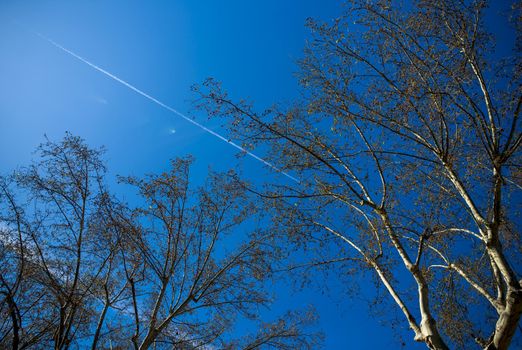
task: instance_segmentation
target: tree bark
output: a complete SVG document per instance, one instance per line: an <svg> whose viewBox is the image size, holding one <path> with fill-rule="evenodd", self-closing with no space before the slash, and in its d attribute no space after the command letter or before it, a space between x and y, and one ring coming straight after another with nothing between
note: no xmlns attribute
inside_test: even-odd
<svg viewBox="0 0 522 350"><path fill-rule="evenodd" d="M501 312L495 326L495 331L490 339L490 343L485 348L485 350L503 350L508 349L522 314L522 288L519 281L519 287L515 289L514 287L508 286L507 294L505 303L506 303L505 309Z"/></svg>

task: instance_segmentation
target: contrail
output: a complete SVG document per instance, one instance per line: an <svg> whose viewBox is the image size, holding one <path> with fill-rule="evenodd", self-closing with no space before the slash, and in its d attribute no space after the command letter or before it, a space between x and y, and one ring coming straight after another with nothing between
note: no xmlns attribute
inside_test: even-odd
<svg viewBox="0 0 522 350"><path fill-rule="evenodd" d="M77 54L71 51L49 38L40 33L36 32L35 34L49 43L72 56L98 71L118 82L135 92L148 99L158 105L182 118L210 134L225 142L250 156L256 160L261 162L277 172L298 183L301 183L298 179L294 177L267 161L214 131L197 122L175 109L139 89L131 84L109 72L94 64Z"/></svg>

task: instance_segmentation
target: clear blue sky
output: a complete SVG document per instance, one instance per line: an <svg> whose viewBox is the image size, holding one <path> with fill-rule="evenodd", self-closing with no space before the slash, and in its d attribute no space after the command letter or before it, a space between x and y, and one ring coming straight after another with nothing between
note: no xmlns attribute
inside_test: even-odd
<svg viewBox="0 0 522 350"><path fill-rule="evenodd" d="M66 54L30 32L41 32L64 46L182 112L190 114L191 85L211 76L223 82L232 95L252 98L261 108L277 101L288 101L297 96L297 86L293 75L297 69L295 62L301 55L308 31L303 24L307 17L329 19L339 14L340 4L335 0L191 1L4 1L0 4L0 172L4 173L29 162L33 150L43 139L44 134L57 141L68 131L81 136L92 146L106 145L110 174L141 174L145 172L157 172L166 168L170 158L191 154L197 158L195 176L204 177L208 166L221 170L237 166L236 151L231 147ZM365 302L346 296L342 287L331 281L331 297L313 290L294 294L288 287L280 287L279 298L274 305L275 313L280 314L285 307L300 307L312 302L319 311L319 326L326 334L325 349L332 349L364 349L395 348L399 345L387 326L370 317ZM279 178L251 159L242 159L241 166L246 175L263 174L273 179ZM195 113L196 120L216 130L220 131L219 121L208 121L204 115ZM404 331L409 349L424 348L411 342L411 333ZM361 280L361 289L374 287Z"/></svg>

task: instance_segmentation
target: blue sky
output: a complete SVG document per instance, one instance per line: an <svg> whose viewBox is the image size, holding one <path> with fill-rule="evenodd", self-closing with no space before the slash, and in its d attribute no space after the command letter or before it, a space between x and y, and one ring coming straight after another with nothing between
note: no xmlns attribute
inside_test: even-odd
<svg viewBox="0 0 522 350"><path fill-rule="evenodd" d="M301 55L308 31L303 24L307 17L329 19L339 14L340 4L335 0L249 1L95 1L2 1L0 8L0 143L1 154L0 172L5 173L30 161L32 152L46 133L51 139L58 140L68 131L81 136L92 146L106 146L110 176L158 172L168 167L168 159L189 154L196 156L195 177L204 178L208 167L220 170L240 166L247 177L259 176L274 180L283 179L263 168L260 163L248 158L237 161L235 149L91 68L36 36L33 32L40 32L149 94L217 131L224 132L217 120L208 121L205 115L191 111L191 85L209 77L219 79L233 96L250 97L262 108L276 101L290 101L297 96L297 85L293 75L297 70L295 62ZM345 294L343 287L330 280L332 296L324 295L315 289L294 294L289 288L282 286L273 310L277 315L289 307L301 307L312 302L319 311L319 326L326 334L325 349L345 349L349 343L355 349L395 348L399 345L386 325L368 315L368 307L359 299L352 299ZM408 349L425 348L411 342L411 334L405 331ZM374 287L361 279L361 289Z"/></svg>
<svg viewBox="0 0 522 350"><path fill-rule="evenodd" d="M27 157L44 133L58 139L67 130L81 135L94 145L103 144L109 149L111 167L114 171L155 169L172 156L191 152L202 162L221 156L234 154L233 150L199 130L56 49L30 31L40 32L164 102L186 113L190 113L190 86L210 76L220 79L235 96L252 96L261 105L295 97L294 62L300 55L307 32L303 25L307 16L330 18L338 12L336 2L287 1L282 4L276 1L244 2L240 1L210 2L175 1L152 4L134 1L30 2L3 2L1 11L0 72L3 78L0 87L2 94L0 112L6 126L1 133L1 148L16 149L8 153L5 165L10 168ZM218 120L206 123L215 129L219 126ZM199 120L206 120L206 116L196 115Z"/></svg>

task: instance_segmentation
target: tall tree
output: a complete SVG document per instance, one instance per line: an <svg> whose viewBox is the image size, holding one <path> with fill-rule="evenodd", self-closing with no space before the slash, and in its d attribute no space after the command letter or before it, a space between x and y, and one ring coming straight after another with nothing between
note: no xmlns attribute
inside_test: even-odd
<svg viewBox="0 0 522 350"><path fill-rule="evenodd" d="M96 237L90 228L90 218L95 216L99 204L106 195L103 182L105 169L100 157L100 151L87 148L81 139L68 134L61 143L47 141L38 148L40 159L31 166L18 171L8 178L2 178L2 214L1 218L3 225L2 248L8 254L1 259L7 263L12 261L14 265L2 265L7 268L2 273L3 289L7 292L4 303L11 310L15 309L16 313L6 325L2 338L3 345L11 343L13 349L24 348L34 345L58 349L68 348L74 338L82 337L89 332L89 321L93 315L92 302L92 285L102 272L106 263L106 251L97 246ZM15 270L17 275L14 281L12 275Z"/></svg>
<svg viewBox="0 0 522 350"><path fill-rule="evenodd" d="M269 301L261 283L270 273L272 262L275 257L269 233L255 231L249 236L238 227L256 212L244 189L228 177L221 174L212 175L205 186L198 188L190 186L190 158L174 160L169 171L141 179L123 177L122 181L135 187L144 200L128 214L115 215L114 220L123 232L127 232L124 252L126 256L124 266L141 266L137 274L133 268L127 275L134 326L130 338L136 349L146 349L155 343L167 344L182 349L199 348L209 344L227 346L226 335L239 315L254 319L258 307L266 305ZM285 344L289 347L306 348L311 337L301 337L294 323L273 323L273 329L266 336L275 343ZM252 340L244 339L244 348L260 348L262 344L256 337ZM266 333L262 328L260 336Z"/></svg>
<svg viewBox="0 0 522 350"><path fill-rule="evenodd" d="M522 290L520 278L520 252L521 156L522 128L520 117L522 103L520 42L513 44L510 56L502 57L495 49L495 37L486 32L487 1L367 1L349 1L343 15L328 24L308 22L315 37L306 49L299 76L303 89L303 100L288 108L275 107L258 114L249 102L232 100L216 81L210 80L195 89L199 94L198 105L211 115L229 118L232 136L243 140L246 148L261 144L268 146L270 161L299 178L299 183L271 186L260 194L275 210L274 228L286 233L287 241L318 249L321 258L332 252L327 262L313 258L312 264L324 266L328 262L345 271L357 266L370 271L388 294L416 339L431 349L447 349L449 344L469 348L474 341L484 349L506 349L510 345L522 312ZM509 17L518 40L521 33L521 4L515 3ZM332 239L337 241L339 250L332 249Z"/></svg>
<svg viewBox="0 0 522 350"><path fill-rule="evenodd" d="M241 225L256 213L247 192L224 175L214 174L200 188L190 184L189 172L191 160L187 158L173 161L171 169L158 175L150 175L144 178L121 178L122 182L132 186L138 194L133 208L108 192L105 185L105 168L102 158L102 150L89 148L81 138L67 134L61 142L47 141L38 148L38 159L34 164L0 180L0 347L14 349L37 348L69 349L73 348L200 349L219 347L252 349L273 348L310 349L319 339L316 334L307 334L302 331L313 319L309 314L292 313L272 323L260 323L258 309L269 305L269 296L263 287L277 255L277 249L272 249L270 235L261 230L252 230L252 225ZM249 319L253 328L259 326L257 334L243 336L234 331L236 321Z"/></svg>

